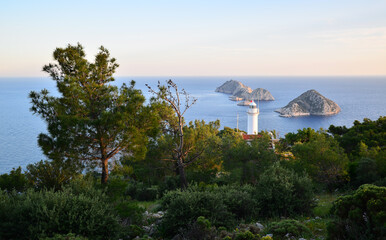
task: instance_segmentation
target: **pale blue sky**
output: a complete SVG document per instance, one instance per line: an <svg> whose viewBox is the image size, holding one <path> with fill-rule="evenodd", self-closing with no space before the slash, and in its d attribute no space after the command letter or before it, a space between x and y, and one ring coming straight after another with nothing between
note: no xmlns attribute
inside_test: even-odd
<svg viewBox="0 0 386 240"><path fill-rule="evenodd" d="M24 1L0 0L0 76L46 76L40 71L43 65L52 61L52 52L57 47L65 47L68 43L75 44L79 41L85 48L88 56L91 60L100 45L105 46L118 61L120 65L117 76L204 76L215 75L230 76L253 75L386 75L386 0L257 0L251 1L241 0L225 1L209 0L173 1L161 0L113 1L51 1Z"/></svg>

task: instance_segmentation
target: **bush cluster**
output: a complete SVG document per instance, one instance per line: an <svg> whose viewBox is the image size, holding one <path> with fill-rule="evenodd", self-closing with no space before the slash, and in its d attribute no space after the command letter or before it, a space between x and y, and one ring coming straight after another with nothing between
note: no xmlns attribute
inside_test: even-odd
<svg viewBox="0 0 386 240"><path fill-rule="evenodd" d="M223 226L228 228L236 225L237 221L249 220L257 215L258 210L257 205L252 196L251 188L247 186L243 187L228 186L208 188L204 189L198 186L190 188L183 192L179 190L169 192L162 198L161 203L162 208L167 210L160 227L162 234L166 236L174 236L180 229L186 229L195 222L198 217L202 216L209 220L214 226L218 227Z"/></svg>
<svg viewBox="0 0 386 240"><path fill-rule="evenodd" d="M13 190L20 192L24 191L27 187L28 181L26 177L21 171L21 167L16 168L18 169L13 168L8 175L7 173L0 175L0 189L5 190L9 192Z"/></svg>
<svg viewBox="0 0 386 240"><path fill-rule="evenodd" d="M336 217L328 226L328 235L329 239L369 239L380 240L386 238L386 187L378 187L373 185L365 184L358 188L354 193L340 197L334 202L331 212Z"/></svg>
<svg viewBox="0 0 386 240"><path fill-rule="evenodd" d="M287 219L289 220L283 220L279 222L274 222L270 224L266 231L272 234L273 234L274 239L281 240L279 239L300 238L308 238L312 237L312 233L310 229L309 229L303 224L295 220Z"/></svg>
<svg viewBox="0 0 386 240"><path fill-rule="evenodd" d="M74 235L76 234L70 233L68 234L56 234L56 235L52 237L43 238L40 240L88 240L88 238L86 238L79 236Z"/></svg>
<svg viewBox="0 0 386 240"><path fill-rule="evenodd" d="M197 219L193 224L189 226L187 230L182 230L174 239L178 238L183 239L191 239L210 240L215 240L217 236L217 230L216 228L211 226L211 222L209 220L202 216L201 216L197 218Z"/></svg>
<svg viewBox="0 0 386 240"><path fill-rule="evenodd" d="M119 223L113 208L108 202L105 196L99 191L89 192L77 194L70 188L66 188L61 191L46 190L38 191L28 190L24 193L19 194L15 192L10 193L0 192L0 230L0 239L35 239L53 237L57 234L67 234L70 232L82 236L86 236L91 239L107 239L114 238L119 231Z"/></svg>
<svg viewBox="0 0 386 240"><path fill-rule="evenodd" d="M26 176L30 185L37 189L50 189L61 190L62 186L68 184L72 180L78 177L82 169L79 165L74 162L70 161L52 160L40 160L42 161L27 165Z"/></svg>
<svg viewBox="0 0 386 240"><path fill-rule="evenodd" d="M354 168L353 172L354 180L352 181L352 185L356 187L360 186L360 185L368 183L374 183L382 179L381 178L379 171L380 167L376 160L367 157L363 157L353 164L353 168Z"/></svg>
<svg viewBox="0 0 386 240"><path fill-rule="evenodd" d="M128 186L127 190L127 194L132 198L141 201L153 201L157 199L158 193L158 188L154 187L149 187L144 184L145 183L139 182L131 181Z"/></svg>
<svg viewBox="0 0 386 240"><path fill-rule="evenodd" d="M145 209L139 206L136 202L132 201L122 201L115 204L115 209L123 224L125 225L138 224L142 223L143 217L143 215L145 211Z"/></svg>
<svg viewBox="0 0 386 240"><path fill-rule="evenodd" d="M183 240L187 239L192 240L217 240L221 239L226 240L273 240L269 237L268 236L261 238L260 233L260 228L252 224L241 224L234 229L227 231L227 229L223 227L215 228L209 220L202 216L199 216L197 220L186 229L181 229L178 234L171 239L178 240Z"/></svg>
<svg viewBox="0 0 386 240"><path fill-rule="evenodd" d="M193 186L183 192L179 190L169 192L162 198L161 203L162 208L167 211L161 225L161 232L166 236L173 236L179 229L187 229L200 216L207 218L214 226L218 227L222 226L227 228L234 227L237 223L244 222L249 222L255 219L266 217L285 217L297 215L305 213L309 213L313 205L313 194L311 180L306 176L298 176L295 172L285 169L278 164L274 164L263 173L259 179L259 183L255 186L246 185L240 186L225 185L220 187L214 186L207 187L199 185Z"/></svg>
<svg viewBox="0 0 386 240"><path fill-rule="evenodd" d="M160 198L164 197L162 196L169 191L172 191L177 189L180 188L180 180L178 176L166 176L164 180L159 183L158 188L158 193L159 193L158 197Z"/></svg>
<svg viewBox="0 0 386 240"><path fill-rule="evenodd" d="M293 216L301 214L309 213L314 205L314 197L311 180L306 176L299 176L294 171L283 168L277 163L275 163L262 174L256 187L256 198L258 202L260 210L260 216L267 217L284 217Z"/></svg>

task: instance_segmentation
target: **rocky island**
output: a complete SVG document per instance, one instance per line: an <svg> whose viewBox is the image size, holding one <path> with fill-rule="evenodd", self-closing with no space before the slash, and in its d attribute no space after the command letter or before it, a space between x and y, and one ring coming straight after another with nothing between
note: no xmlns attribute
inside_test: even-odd
<svg viewBox="0 0 386 240"><path fill-rule="evenodd" d="M302 94L298 97L288 103L285 107L276 110L274 111L280 113L280 117L289 117L306 116L313 115L322 116L333 115L339 113L341 109L335 102L325 97L315 90L308 90Z"/></svg>
<svg viewBox="0 0 386 240"><path fill-rule="evenodd" d="M238 81L234 80L229 80L215 90L217 92L225 93L227 94L231 94L230 99L230 100L237 101L244 101L242 100L248 101L253 100L272 101L275 99L274 98L268 90L262 88L258 88L254 90Z"/></svg>

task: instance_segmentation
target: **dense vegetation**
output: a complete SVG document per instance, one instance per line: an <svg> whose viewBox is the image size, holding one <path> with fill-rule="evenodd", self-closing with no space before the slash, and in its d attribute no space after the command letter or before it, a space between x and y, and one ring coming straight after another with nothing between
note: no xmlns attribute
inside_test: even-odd
<svg viewBox="0 0 386 240"><path fill-rule="evenodd" d="M93 189L86 191L77 192L67 186L61 191L46 190L36 191L30 189L22 194L15 192L8 193L0 192L0 215L1 219L0 224L0 239L37 239L50 236L54 233L59 234L66 234L70 232L89 237L91 239L107 239L116 238L120 227L117 216L114 212L113 206L107 203L106 196L99 191Z"/></svg>
<svg viewBox="0 0 386 240"><path fill-rule="evenodd" d="M386 159L385 152L386 116L374 121L365 118L363 122L355 121L352 127L331 126L328 130L302 129L295 133L289 133L272 147L270 133L264 131L254 140L246 143L238 130L225 127L221 131L219 121L206 123L198 120L188 123L184 121L183 114L189 107L189 94L181 92L171 80L160 86L146 106L142 93L135 89L135 83L118 88L110 84L114 80L112 76L117 65L106 49L101 48L93 64L86 61L82 45L55 50L54 57L58 64L45 65L44 69L57 83L60 97L50 97L45 89L39 93L31 93L32 111L42 116L48 125L49 133L39 135L39 144L48 159L28 165L24 172L20 167L0 176L0 239L239 239L326 239L384 239L386 235L386 186Z"/></svg>
<svg viewBox="0 0 386 240"><path fill-rule="evenodd" d="M365 184L360 187L354 192L345 196L340 197L334 202L334 206L331 210L334 216L334 220L329 224L329 239L367 239L382 240L386 235L386 187L380 187Z"/></svg>

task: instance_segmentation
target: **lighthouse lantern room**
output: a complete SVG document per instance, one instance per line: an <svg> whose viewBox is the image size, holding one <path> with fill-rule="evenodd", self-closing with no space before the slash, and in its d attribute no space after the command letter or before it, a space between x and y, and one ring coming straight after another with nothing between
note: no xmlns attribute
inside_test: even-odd
<svg viewBox="0 0 386 240"><path fill-rule="evenodd" d="M248 112L247 110L248 120L248 129L247 134L250 135L257 135L258 133L258 121L259 109L256 105L256 104L252 99L251 102L249 105Z"/></svg>

